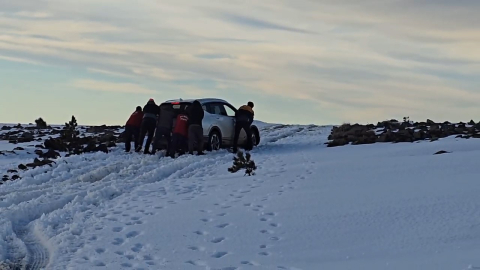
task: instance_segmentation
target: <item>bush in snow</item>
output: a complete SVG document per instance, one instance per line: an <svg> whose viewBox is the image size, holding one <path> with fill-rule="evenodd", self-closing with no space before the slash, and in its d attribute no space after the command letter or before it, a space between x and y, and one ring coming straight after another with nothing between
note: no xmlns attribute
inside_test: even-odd
<svg viewBox="0 0 480 270"><path fill-rule="evenodd" d="M244 153L241 151L239 151L233 160L233 166L228 169L229 172L234 173L235 173L242 169L245 169L245 175L255 175L255 171L257 168L254 161L250 159L252 158L251 157L250 153L247 153L244 157Z"/></svg>
<svg viewBox="0 0 480 270"><path fill-rule="evenodd" d="M35 120L36 126L37 128L41 129L45 129L47 128L47 124L41 117Z"/></svg>
<svg viewBox="0 0 480 270"><path fill-rule="evenodd" d="M76 129L78 125L75 117L73 115L72 118L70 122L66 123L63 129L62 136L62 138L70 141L74 141L80 133Z"/></svg>

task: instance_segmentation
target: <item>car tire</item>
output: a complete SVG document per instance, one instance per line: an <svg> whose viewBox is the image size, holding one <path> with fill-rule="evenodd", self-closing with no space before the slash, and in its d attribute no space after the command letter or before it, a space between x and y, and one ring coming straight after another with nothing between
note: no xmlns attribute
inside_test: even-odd
<svg viewBox="0 0 480 270"><path fill-rule="evenodd" d="M257 129L253 129L252 132L252 143L253 147L258 146L260 142L260 137L259 133Z"/></svg>
<svg viewBox="0 0 480 270"><path fill-rule="evenodd" d="M219 132L215 130L210 133L208 141L207 148L210 151L216 151L221 149L222 145L222 138Z"/></svg>

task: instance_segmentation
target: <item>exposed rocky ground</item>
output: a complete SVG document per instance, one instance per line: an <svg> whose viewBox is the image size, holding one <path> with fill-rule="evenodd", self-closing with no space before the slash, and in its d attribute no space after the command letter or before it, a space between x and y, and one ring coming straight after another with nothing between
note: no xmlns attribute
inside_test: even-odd
<svg viewBox="0 0 480 270"><path fill-rule="evenodd" d="M367 125L353 124L345 124L338 127L333 127L331 134L328 138L329 140L326 144L330 147L342 146L349 144L355 145L366 144L370 144L382 142L391 142L395 143L402 142L413 142L423 140L427 140L434 141L443 138L456 135L457 137L466 139L473 138L480 138L480 122L476 123L473 120L467 123L451 123L449 122L437 123L431 120L424 122L413 122L406 120L402 122L394 120L380 122L376 125L372 124Z"/></svg>
<svg viewBox="0 0 480 270"><path fill-rule="evenodd" d="M26 125L4 126L0 128L0 142L7 142L15 147L9 151L0 151L0 156L14 156L20 153L33 154L38 157L33 158L32 162L25 164L18 164L17 168L12 168L3 175L0 182L19 179L18 171L44 166L50 166L56 159L60 157L100 151L108 153L110 148L115 147L117 143L124 142L123 134L123 130L121 126L75 126L68 129L67 125L63 127L39 126L37 122L37 125Z"/></svg>

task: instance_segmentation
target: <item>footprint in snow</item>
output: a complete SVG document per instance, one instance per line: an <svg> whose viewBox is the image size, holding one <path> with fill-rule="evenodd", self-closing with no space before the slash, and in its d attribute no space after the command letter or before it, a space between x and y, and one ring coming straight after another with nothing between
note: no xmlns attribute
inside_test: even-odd
<svg viewBox="0 0 480 270"><path fill-rule="evenodd" d="M111 243L114 245L120 245L124 243L124 240L121 238L115 238L113 242Z"/></svg>
<svg viewBox="0 0 480 270"><path fill-rule="evenodd" d="M243 265L256 266L260 266L260 264L252 261L242 261L241 264Z"/></svg>
<svg viewBox="0 0 480 270"><path fill-rule="evenodd" d="M203 261L198 260L198 261L197 261L190 260L185 262L186 264L190 264L196 266L207 266L207 263Z"/></svg>
<svg viewBox="0 0 480 270"><path fill-rule="evenodd" d="M212 222L213 220L214 219L206 218L202 218L201 221L206 222Z"/></svg>
<svg viewBox="0 0 480 270"><path fill-rule="evenodd" d="M205 248L203 247L195 246L191 246L187 248L190 250L197 251L205 251Z"/></svg>
<svg viewBox="0 0 480 270"><path fill-rule="evenodd" d="M137 231L132 231L126 234L127 239L128 238L133 238L139 235L140 233Z"/></svg>
<svg viewBox="0 0 480 270"><path fill-rule="evenodd" d="M123 229L123 227L115 227L111 230L114 232L121 232Z"/></svg>
<svg viewBox="0 0 480 270"><path fill-rule="evenodd" d="M143 249L143 245L139 243L138 243L134 245L135 246L131 248L132 251L137 253L141 251Z"/></svg>
<svg viewBox="0 0 480 270"><path fill-rule="evenodd" d="M231 224L227 223L224 223L226 224L221 224L216 226L217 228L221 228L221 229L225 228Z"/></svg>
<svg viewBox="0 0 480 270"><path fill-rule="evenodd" d="M121 266L124 267L128 268L132 267L132 264L128 263L122 263Z"/></svg>
<svg viewBox="0 0 480 270"><path fill-rule="evenodd" d="M211 241L211 242L216 244L219 243L223 242L225 239L225 237L218 237L220 238L216 238L212 240Z"/></svg>
<svg viewBox="0 0 480 270"><path fill-rule="evenodd" d="M198 235L208 235L208 232L202 231L195 231L194 233Z"/></svg>
<svg viewBox="0 0 480 270"><path fill-rule="evenodd" d="M230 253L226 252L220 251L222 252L217 252L212 255L213 258L217 258L218 259L223 257L229 254Z"/></svg>
<svg viewBox="0 0 480 270"><path fill-rule="evenodd" d="M101 261L95 261L94 264L96 266L103 267L107 265L103 262Z"/></svg>
<svg viewBox="0 0 480 270"><path fill-rule="evenodd" d="M257 254L260 254L258 255L264 256L268 256L271 254L267 252L261 252Z"/></svg>
<svg viewBox="0 0 480 270"><path fill-rule="evenodd" d="M101 254L105 252L106 250L103 248L98 248L94 250L99 254Z"/></svg>

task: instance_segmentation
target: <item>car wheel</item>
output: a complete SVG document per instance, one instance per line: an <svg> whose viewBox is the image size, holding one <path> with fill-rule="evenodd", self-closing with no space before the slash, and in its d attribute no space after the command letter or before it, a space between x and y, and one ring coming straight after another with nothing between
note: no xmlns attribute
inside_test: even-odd
<svg viewBox="0 0 480 270"><path fill-rule="evenodd" d="M252 133L252 145L254 146L258 146L260 142L260 136L258 131L257 130L253 130Z"/></svg>
<svg viewBox="0 0 480 270"><path fill-rule="evenodd" d="M209 136L208 147L209 150L212 151L216 151L221 149L222 144L222 140L221 136L218 131L212 131Z"/></svg>

